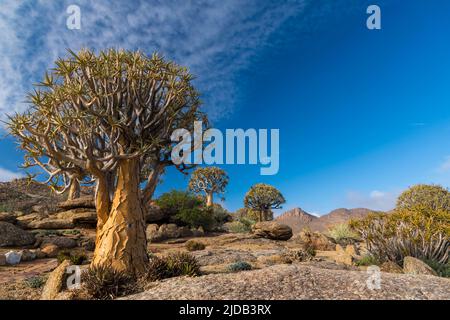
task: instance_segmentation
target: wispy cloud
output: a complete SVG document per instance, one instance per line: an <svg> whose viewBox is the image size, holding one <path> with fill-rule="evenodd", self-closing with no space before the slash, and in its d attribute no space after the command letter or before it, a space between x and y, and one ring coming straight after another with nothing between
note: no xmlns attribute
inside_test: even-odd
<svg viewBox="0 0 450 320"><path fill-rule="evenodd" d="M6 169L4 169L0 167L0 182L5 182L10 181L14 179L23 177L23 174L15 172L10 171Z"/></svg>
<svg viewBox="0 0 450 320"><path fill-rule="evenodd" d="M0 28L2 35L0 42L0 113L25 110L24 98L26 93L32 88L31 84L40 80L45 70L53 66L55 58L66 54L66 48L77 50L83 47L93 48L97 50L110 47L117 47L129 49L140 49L148 53L157 50L181 64L187 65L198 77L197 84L204 97L205 107L213 119L229 114L233 108L239 93L239 88L234 81L237 74L249 66L261 48L270 45L270 38L286 21L302 12L306 0L267 1L259 0L236 0L218 1L202 0L194 1L156 0L152 1L84 0L75 1L81 7L81 30L70 30L66 28L66 9L74 1L29 1L3 0L0 15Z"/></svg>
<svg viewBox="0 0 450 320"><path fill-rule="evenodd" d="M351 207L363 207L375 210L379 210L386 211L393 209L398 195L394 193L390 192L386 192L377 190L374 190L367 194L356 191L351 191L347 193L347 200Z"/></svg>
<svg viewBox="0 0 450 320"><path fill-rule="evenodd" d="M450 171L450 156L447 156L443 162L440 165L437 170L437 171L441 173L445 173Z"/></svg>

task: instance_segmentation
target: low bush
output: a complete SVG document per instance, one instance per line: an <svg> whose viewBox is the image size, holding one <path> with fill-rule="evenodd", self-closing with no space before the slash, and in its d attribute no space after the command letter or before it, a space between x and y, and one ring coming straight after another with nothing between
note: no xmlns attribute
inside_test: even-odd
<svg viewBox="0 0 450 320"><path fill-rule="evenodd" d="M185 246L188 251L193 251L204 250L206 246L205 245L204 243L193 240L190 240L185 243Z"/></svg>
<svg viewBox="0 0 450 320"><path fill-rule="evenodd" d="M230 223L229 223L227 227L229 232L236 233L247 233L251 231L251 224L250 226L240 221L234 221Z"/></svg>
<svg viewBox="0 0 450 320"><path fill-rule="evenodd" d="M135 293L138 289L137 282L134 276L130 275L125 272L118 271L110 267L102 266L97 266L93 267L90 267L87 271L83 273L82 278L83 283L89 296L95 299L104 300L115 299L115 298Z"/></svg>
<svg viewBox="0 0 450 320"><path fill-rule="evenodd" d="M173 276L196 276L200 275L200 267L196 258L190 254L182 252L174 253L168 255L166 259L169 266L169 268L172 272Z"/></svg>
<svg viewBox="0 0 450 320"><path fill-rule="evenodd" d="M8 204L6 204L2 203L1 205L0 203L0 212L10 212L14 211L13 208L13 207Z"/></svg>
<svg viewBox="0 0 450 320"><path fill-rule="evenodd" d="M36 289L40 288L44 285L46 281L43 277L38 276L34 276L24 280L24 282L28 287Z"/></svg>
<svg viewBox="0 0 450 320"><path fill-rule="evenodd" d="M438 275L442 277L450 278L450 263L442 264L437 263L434 261L425 259L424 262L428 264L433 270L435 270Z"/></svg>
<svg viewBox="0 0 450 320"><path fill-rule="evenodd" d="M191 277L200 275L200 267L196 258L191 255L187 253L178 252L176 253L172 253L167 256L162 257L152 256L149 262L149 269L145 279L148 281L152 281L161 280L167 278L181 276L191 276Z"/></svg>
<svg viewBox="0 0 450 320"><path fill-rule="evenodd" d="M188 209L200 208L203 207L203 201L201 198L194 195L189 192L174 190L163 194L156 200L156 203L162 211L166 213L166 215L170 216L174 216L178 214L182 211Z"/></svg>
<svg viewBox="0 0 450 320"><path fill-rule="evenodd" d="M195 228L202 227L205 231L210 231L214 228L216 224L213 215L212 209L206 208L192 208L190 209L183 209L175 216L177 220L181 221L182 223L186 224L191 228Z"/></svg>
<svg viewBox="0 0 450 320"><path fill-rule="evenodd" d="M450 239L450 211L444 210L433 210L425 206L418 206L411 209L400 209L396 210L392 213L386 214L379 213L375 214L371 214L364 219L356 221L351 221L350 225L361 237L365 241L369 254L381 262L388 261L393 261L402 266L404 257L411 256L423 260L431 261L432 263L443 266L447 264L449 259Z"/></svg>
<svg viewBox="0 0 450 320"><path fill-rule="evenodd" d="M63 262L65 260L69 260L72 264L77 265L81 265L86 261L88 260L87 256L83 252L66 250L63 250L59 252L57 256L57 260L59 264Z"/></svg>
<svg viewBox="0 0 450 320"><path fill-rule="evenodd" d="M77 235L81 234L81 231L77 229L73 229L71 230L66 230L62 231L62 234L67 235Z"/></svg>
<svg viewBox="0 0 450 320"><path fill-rule="evenodd" d="M32 231L36 236L40 237L57 236L61 236L64 234L61 231L57 230L35 230L37 231Z"/></svg>
<svg viewBox="0 0 450 320"><path fill-rule="evenodd" d="M380 263L378 259L371 255L364 255L359 259L355 261L355 265L358 266L363 266L380 265Z"/></svg>
<svg viewBox="0 0 450 320"><path fill-rule="evenodd" d="M219 204L214 204L212 208L212 214L216 227L221 226L225 223L231 221L232 221L232 215L224 208Z"/></svg>
<svg viewBox="0 0 450 320"><path fill-rule="evenodd" d="M253 269L252 268L252 266L248 263L244 261L239 261L234 263L233 263L228 266L228 271L233 272L249 270Z"/></svg>
<svg viewBox="0 0 450 320"><path fill-rule="evenodd" d="M335 224L332 228L331 227L328 231L328 236L333 239L336 243L343 245L346 245L353 242L358 239L358 234L346 223Z"/></svg>
<svg viewBox="0 0 450 320"><path fill-rule="evenodd" d="M158 257L154 255L150 257L148 267L148 271L146 275L146 281L150 281L150 282L164 279L172 277L172 271L170 270L167 262L166 259Z"/></svg>
<svg viewBox="0 0 450 320"><path fill-rule="evenodd" d="M173 190L160 196L156 201L156 203L165 214L172 217L172 219L183 224L187 225L191 228L196 228L201 227L205 230L212 230L217 225L217 221L224 219L224 211L214 208L208 208L204 207L204 202L202 198L189 192Z"/></svg>

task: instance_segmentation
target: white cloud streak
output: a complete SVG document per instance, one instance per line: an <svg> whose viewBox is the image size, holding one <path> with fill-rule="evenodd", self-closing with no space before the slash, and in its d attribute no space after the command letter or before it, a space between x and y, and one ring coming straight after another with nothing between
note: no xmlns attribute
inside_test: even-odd
<svg viewBox="0 0 450 320"><path fill-rule="evenodd" d="M438 172L443 173L449 172L450 170L450 156L447 156L441 165L439 166L438 171Z"/></svg>
<svg viewBox="0 0 450 320"><path fill-rule="evenodd" d="M213 119L231 114L240 89L234 82L237 74L248 67L261 49L270 45L270 37L289 19L301 13L305 5L303 0L268 1L254 0L243 1L239 0L215 1L206 0L188 1L163 0L145 1L121 1L99 0L60 1L40 0L36 2L11 0L3 0L0 16L0 28L2 35L0 43L0 110L2 114L26 109L25 94L32 89L32 82L40 81L45 70L53 66L54 61L57 57L66 55L66 48L77 50L83 47L98 49L113 47L129 49L140 49L147 53L157 50L181 64L188 66L198 78L196 84L204 95L205 109ZM81 30L70 30L66 28L66 8L73 3L81 7Z"/></svg>

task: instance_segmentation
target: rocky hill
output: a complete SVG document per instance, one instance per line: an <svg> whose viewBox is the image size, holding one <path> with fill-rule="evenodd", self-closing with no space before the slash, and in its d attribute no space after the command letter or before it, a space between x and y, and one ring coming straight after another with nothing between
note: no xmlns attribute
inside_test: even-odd
<svg viewBox="0 0 450 320"><path fill-rule="evenodd" d="M292 228L294 233L295 233L306 227L310 227L315 221L319 219L319 217L310 214L300 208L295 208L285 212L281 215L275 218L279 222L288 225Z"/></svg>
<svg viewBox="0 0 450 320"><path fill-rule="evenodd" d="M327 214L319 217L310 214L300 208L294 208L275 218L278 222L289 225L295 234L305 228L309 228L313 231L318 231L322 232L327 230L331 226L335 224L347 222L351 219L359 219L368 215L368 214L374 210L363 208L348 209L342 208L334 210Z"/></svg>

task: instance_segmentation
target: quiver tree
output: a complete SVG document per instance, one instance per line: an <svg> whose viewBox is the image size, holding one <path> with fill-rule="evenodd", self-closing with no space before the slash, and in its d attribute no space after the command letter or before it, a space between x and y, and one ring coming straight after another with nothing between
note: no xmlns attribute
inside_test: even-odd
<svg viewBox="0 0 450 320"><path fill-rule="evenodd" d="M256 210L259 214L259 221L269 220L271 215L271 209L278 209L282 208L282 204L286 202L282 194L275 187L265 184L261 183L253 186L251 188L246 194L244 199L244 203L245 207L251 209Z"/></svg>
<svg viewBox="0 0 450 320"><path fill-rule="evenodd" d="M136 274L144 271L147 259L145 228L142 193L140 187L144 173L150 174L154 170L163 150L171 146L170 135L176 125L195 120L199 115L199 95L191 83L193 78L187 69L166 61L155 53L151 58L139 52L110 50L101 52L97 55L88 50L82 50L77 54L70 51L70 58L56 60L56 67L50 74L46 74L44 80L30 96L31 108L27 113L13 115L8 122L10 132L18 138L20 146L26 153L26 157L31 163L45 168L44 162L49 161L55 170L50 173L53 180L68 176L77 169L84 176L93 177L96 185L95 200L98 217L96 247L92 263L95 266L104 265Z"/></svg>
<svg viewBox="0 0 450 320"><path fill-rule="evenodd" d="M213 206L213 194L223 194L228 183L229 179L225 171L217 167L204 167L202 168L197 168L192 174L188 186L189 190L198 193L204 193L206 200L206 206L209 207Z"/></svg>

